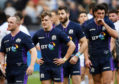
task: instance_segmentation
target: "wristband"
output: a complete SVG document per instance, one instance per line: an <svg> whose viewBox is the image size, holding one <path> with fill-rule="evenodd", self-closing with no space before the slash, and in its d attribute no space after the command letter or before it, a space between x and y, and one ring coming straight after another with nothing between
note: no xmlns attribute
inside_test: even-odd
<svg viewBox="0 0 119 84"><path fill-rule="evenodd" d="M64 56L63 60L66 62L67 60Z"/></svg>
<svg viewBox="0 0 119 84"><path fill-rule="evenodd" d="M81 55L80 51L79 53L78 51L75 56L78 57Z"/></svg>

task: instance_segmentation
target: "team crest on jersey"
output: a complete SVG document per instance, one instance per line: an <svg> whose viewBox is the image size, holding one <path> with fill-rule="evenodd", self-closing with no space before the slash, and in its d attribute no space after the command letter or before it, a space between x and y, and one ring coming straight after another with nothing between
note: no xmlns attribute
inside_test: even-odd
<svg viewBox="0 0 119 84"><path fill-rule="evenodd" d="M69 34L73 34L74 31L72 30L74 29L70 29L69 32Z"/></svg>
<svg viewBox="0 0 119 84"><path fill-rule="evenodd" d="M18 37L16 40L17 43L20 43L21 41L20 37L19 39Z"/></svg>
<svg viewBox="0 0 119 84"><path fill-rule="evenodd" d="M106 30L104 26L102 28L103 31Z"/></svg>
<svg viewBox="0 0 119 84"><path fill-rule="evenodd" d="M57 40L56 35L52 35L52 40L56 40L56 38Z"/></svg>

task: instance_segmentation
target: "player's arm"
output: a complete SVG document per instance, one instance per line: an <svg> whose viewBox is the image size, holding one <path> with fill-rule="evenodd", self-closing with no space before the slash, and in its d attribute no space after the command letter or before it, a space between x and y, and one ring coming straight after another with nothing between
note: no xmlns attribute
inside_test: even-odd
<svg viewBox="0 0 119 84"><path fill-rule="evenodd" d="M118 38L118 34L116 30L112 29L104 20L105 19L97 19L102 22L99 24L102 24L105 28L106 30L109 34L111 36L114 38Z"/></svg>
<svg viewBox="0 0 119 84"><path fill-rule="evenodd" d="M58 65L60 65L66 62L72 54L75 49L76 46L75 45L73 42L73 41L70 40L67 44L68 48L68 49L64 57L65 58L56 59L58 58L54 59L54 63Z"/></svg>
<svg viewBox="0 0 119 84"><path fill-rule="evenodd" d="M72 64L76 64L77 60L78 62L79 57L83 52L84 54L85 49L89 46L88 45L86 37L82 37L79 41L80 45L80 49L79 50L76 54L76 55L71 58L70 63Z"/></svg>
<svg viewBox="0 0 119 84"><path fill-rule="evenodd" d="M88 46L84 52L85 62L86 66L90 68L90 67L92 64L89 58L88 48ZM88 43L88 38L87 41Z"/></svg>
<svg viewBox="0 0 119 84"><path fill-rule="evenodd" d="M34 67L37 57L37 52L35 47L34 47L29 50L29 51L31 55L31 61L30 65L27 70L26 72L29 76L30 75L33 73Z"/></svg>
<svg viewBox="0 0 119 84"><path fill-rule="evenodd" d="M5 53L1 52L0 53L0 64L5 64Z"/></svg>
<svg viewBox="0 0 119 84"><path fill-rule="evenodd" d="M110 46L111 49L109 50L113 51L115 46L115 40L112 36L111 39L110 45L111 47Z"/></svg>
<svg viewBox="0 0 119 84"><path fill-rule="evenodd" d="M75 45L73 42L73 41L70 40L67 45L68 47L67 53L65 55L63 59L64 59L68 60L69 58L72 54L75 49L76 46Z"/></svg>
<svg viewBox="0 0 119 84"><path fill-rule="evenodd" d="M3 75L4 76L5 76L5 72L6 64L5 57L5 53L1 52L0 53L0 65L1 65L0 69Z"/></svg>

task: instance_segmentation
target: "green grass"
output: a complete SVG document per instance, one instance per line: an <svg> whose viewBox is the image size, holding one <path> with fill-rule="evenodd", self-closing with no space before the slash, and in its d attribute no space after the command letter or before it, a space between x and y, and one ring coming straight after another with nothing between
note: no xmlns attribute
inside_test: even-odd
<svg viewBox="0 0 119 84"><path fill-rule="evenodd" d="M30 76L28 78L28 83L26 84L41 84L39 74L39 72L35 72Z"/></svg>

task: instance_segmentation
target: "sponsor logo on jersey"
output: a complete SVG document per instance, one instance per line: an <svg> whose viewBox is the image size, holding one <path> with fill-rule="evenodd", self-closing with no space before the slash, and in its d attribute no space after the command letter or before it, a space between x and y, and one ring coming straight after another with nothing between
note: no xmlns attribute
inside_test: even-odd
<svg viewBox="0 0 119 84"><path fill-rule="evenodd" d="M17 44L14 44L11 48L12 51L15 52L16 52L19 47Z"/></svg>
<svg viewBox="0 0 119 84"><path fill-rule="evenodd" d="M96 36L92 36L92 40L97 40L98 38L102 40L104 40L106 35L106 33L105 32L101 32L100 34Z"/></svg>
<svg viewBox="0 0 119 84"><path fill-rule="evenodd" d="M106 34L105 32L101 32L99 35L99 37L102 41L103 39L104 41Z"/></svg>
<svg viewBox="0 0 119 84"><path fill-rule="evenodd" d="M70 36L68 36L71 41L72 39L72 37Z"/></svg>
<svg viewBox="0 0 119 84"><path fill-rule="evenodd" d="M38 37L38 39L44 39L46 37Z"/></svg>
<svg viewBox="0 0 119 84"><path fill-rule="evenodd" d="M54 50L54 47L57 45L53 42L52 42L48 44L48 46L50 50Z"/></svg>
<svg viewBox="0 0 119 84"><path fill-rule="evenodd" d="M16 52L19 47L17 44L14 44L13 46L6 48L6 52L13 51L11 52Z"/></svg>
<svg viewBox="0 0 119 84"><path fill-rule="evenodd" d="M95 31L97 29L94 28L92 28L88 31Z"/></svg>
<svg viewBox="0 0 119 84"><path fill-rule="evenodd" d="M5 43L10 42L8 41L10 40L6 40L6 41L3 42Z"/></svg>

